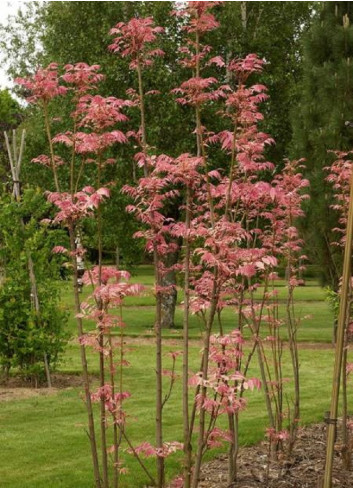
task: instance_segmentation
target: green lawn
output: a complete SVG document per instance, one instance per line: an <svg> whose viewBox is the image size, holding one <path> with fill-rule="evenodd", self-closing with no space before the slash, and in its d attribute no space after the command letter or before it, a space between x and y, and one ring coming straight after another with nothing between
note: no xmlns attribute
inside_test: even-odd
<svg viewBox="0 0 353 489"><path fill-rule="evenodd" d="M144 294L138 297L127 297L125 300L125 306L153 306L155 303L155 299L153 295L152 288L154 281L153 267L146 265L142 265L133 269L131 280L132 283L139 283L145 285L145 290ZM306 280L305 286L297 287L295 291L295 299L298 301L325 301L325 290L317 284L317 281L313 280ZM285 301L287 296L287 288L284 280L275 280L275 285L279 292L278 296L280 301ZM63 299L65 302L72 303L70 282L62 282L63 295ZM180 304L183 300L183 291L178 287L178 303ZM262 292L261 286L255 294L255 298L261 298ZM86 286L84 290L83 297L86 297L90 291L90 287Z"/></svg>
<svg viewBox="0 0 353 489"><path fill-rule="evenodd" d="M87 436L85 432L86 417L83 404L81 389L69 388L48 396L43 395L27 399L1 402L0 426L2 441L0 448L0 487L92 487L93 483ZM132 392L132 398L125 403L130 416L126 430L135 444L147 440L153 443L154 418L153 413L154 387L154 374L153 345L134 345L129 354L132 367L126 370L126 388ZM329 349L321 350L301 350L300 356L302 383L302 424L321 420L324 412L328 409L333 359L333 350ZM241 440L242 444L253 444L262 438L266 424L266 418L262 392L248 394L249 408L242 413L240 418ZM172 396L165 409L165 440L181 440L182 432L180 385L178 380ZM122 477L122 485L132 487L142 487L148 482L129 453L124 453L123 457L130 468L130 474ZM60 370L64 372L80 372L80 366L77 345L70 345ZM168 459L168 477L172 477L177 472L180 454ZM193 346L191 350L193 367L197 368L199 347ZM90 354L91 371L97 371L97 366ZM248 376L258 375L255 363ZM147 461L148 466L153 470L153 461ZM170 361L169 357L165 357L166 369ZM166 352L172 347L166 347Z"/></svg>
<svg viewBox="0 0 353 489"><path fill-rule="evenodd" d="M325 291L314 280L307 280L305 286L296 288L295 292L296 308L296 314L298 318L303 318L300 325L298 336L299 341L328 343L332 342L333 314L329 305L325 300ZM146 291L141 297L126 297L124 309L124 320L127 326L124 334L131 336L153 336L153 327L155 316L154 305L155 301L152 291L152 285L154 280L152 267L146 265L136 268L131 281L141 283L146 286ZM175 329L171 330L167 329L163 333L165 338L180 338L182 330L182 306L179 305L176 310L175 321ZM230 307L222 312L222 321L225 331L236 328L237 324L234 313ZM64 306L68 308L71 313L73 309L73 300L70 283L62 282L62 301ZM279 292L280 310L281 315L285 315L285 302L287 295L287 288L283 280L278 280L275 284ZM199 338L203 325L199 317L192 315L190 323L190 337ZM74 336L76 333L76 323L72 313L69 322L69 328ZM90 287L85 287L82 296L83 301L90 292ZM89 321L85 323L87 330L95 327L94 323ZM178 304L183 300L182 291L178 290ZM261 289L254 294L256 298L261 298ZM284 330L282 338L286 339L286 334ZM249 336L249 332L245 330L245 336ZM264 329L264 335L268 334Z"/></svg>
<svg viewBox="0 0 353 489"><path fill-rule="evenodd" d="M86 415L82 398L82 388L70 387L45 395L0 402L0 430L2 442L0 446L0 487L93 487L93 481L88 439L85 431ZM154 350L152 340L142 336L153 336L154 308L154 299L150 289L153 279L151 267L139 267L133 281L146 284L146 296L139 298L128 298L128 306L124 310L124 319L127 325L125 332L131 368L126 369L125 388L133 394L126 403L128 414L127 432L135 445L145 440L153 443L154 421ZM321 420L329 405L333 358L333 350L328 343L325 348L301 348L300 361L302 388L302 409L301 422L305 424ZM302 321L299 333L299 341L331 343L333 317L325 298L325 292L314 282L308 282L305 287L298 288L296 310L299 317L312 315ZM240 416L241 444L255 443L262 438L267 422L262 392L248 393L248 408ZM164 409L165 441L182 440L181 384L178 378L170 400ZM74 338L76 329L74 317L71 313L69 325L73 338L68 345L63 359L59 366L59 373L75 375L81 372L79 349ZM144 487L148 482L132 456L125 452L121 455L130 469L130 474L122 476L121 486ZM166 354L173 349L180 349L182 311L179 306L176 315L176 329L165 331L163 336L170 339L164 347L164 368L170 368L170 359ZM198 340L203 326L198 318L193 316L191 322L191 369L198 370L200 346ZM178 473L181 454L176 454L167 461L167 477L171 478ZM62 283L62 306L72 311L72 299L69 283ZM223 312L223 325L226 331L236 327L233 311L229 308ZM94 374L98 373L97 355L88 350L89 369ZM286 290L282 281L278 281L280 298L285 300ZM249 372L249 377L258 375L255 360ZM154 471L154 462L147 459L146 464ZM289 358L288 351L284 351L284 362ZM87 323L85 328L90 329L94 325ZM85 289L83 299L89 293ZM284 372L284 376L290 376L290 372ZM284 314L284 303L280 312ZM182 363L179 358L178 370Z"/></svg>

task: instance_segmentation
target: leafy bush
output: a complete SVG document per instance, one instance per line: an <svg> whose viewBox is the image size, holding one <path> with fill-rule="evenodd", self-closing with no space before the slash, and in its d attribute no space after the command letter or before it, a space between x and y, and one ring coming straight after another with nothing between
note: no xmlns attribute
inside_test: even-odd
<svg viewBox="0 0 353 489"><path fill-rule="evenodd" d="M0 298L0 363L4 373L7 377L11 368L18 368L21 374L38 382L45 372L44 357L46 356L50 370L54 368L66 343L67 335L65 328L67 321L67 313L59 306L59 285L56 279L59 275L60 258L52 255L51 250L58 233L62 234L62 230L49 230L39 224L40 219L47 215L50 208L37 190L29 189L24 192L22 203L15 202L7 195L2 196L0 204L0 257L1 275ZM39 313L34 306L28 264L29 256L33 262L39 302Z"/></svg>

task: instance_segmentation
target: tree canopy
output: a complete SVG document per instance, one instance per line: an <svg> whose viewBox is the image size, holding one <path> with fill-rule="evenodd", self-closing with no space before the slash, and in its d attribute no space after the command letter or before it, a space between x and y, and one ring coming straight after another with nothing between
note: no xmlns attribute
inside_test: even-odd
<svg viewBox="0 0 353 489"><path fill-rule="evenodd" d="M332 199L332 190L326 181L327 173L326 169L334 159L329 150L347 150L353 147L353 131L346 122L352 120L353 108L353 68L352 59L353 49L352 2L329 2L324 4L319 16L314 22L304 38L303 76L297 88L298 102L292 109L293 138L291 152L294 157L305 157L307 172L311 185L311 194L304 231L310 246L308 250L311 260L319 265L322 272L322 282L337 287L340 274L341 251L331 246L331 241L336 241L337 237L332 231L337 221L337 213L331 209Z"/></svg>

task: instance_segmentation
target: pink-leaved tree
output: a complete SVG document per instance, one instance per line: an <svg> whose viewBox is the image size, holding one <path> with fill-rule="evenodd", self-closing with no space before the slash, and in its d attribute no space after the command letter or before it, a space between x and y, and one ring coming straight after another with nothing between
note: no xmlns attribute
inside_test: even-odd
<svg viewBox="0 0 353 489"><path fill-rule="evenodd" d="M66 65L62 77L55 63L20 82L30 93L29 101L42 107L50 154L37 157L34 161L52 169L54 190L47 192L48 199L57 210L53 222L67 227L70 239L70 250L58 245L54 251L67 254L72 261L75 308L85 388L85 399L89 421L89 432L96 486L110 486L109 453L113 464L113 486L119 486L119 474L125 471L120 456L123 438L152 485L165 486L165 459L179 449L184 451L183 474L178 482L187 487L198 487L202 463L207 450L228 443L228 484L236 481L239 440L239 414L247 406L246 393L262 386L269 422L270 446L282 450L284 441L289 440L289 450L293 449L299 418L299 366L297 344L298 321L294 313L294 290L300 283L302 260L302 244L295 221L303 216L302 205L307 184L301 172L301 162L286 162L281 172L266 157L266 147L274 141L258 127L262 120L261 105L267 98L266 87L254 82L261 74L265 63L254 54L226 61L203 42L208 33L218 27L213 10L223 2L185 2L173 12L180 17L184 40L177 59L192 75L171 92L176 102L188 108L195 121L195 143L188 152L175 157L153 151L149 144L145 111L144 70L152 65L155 57L163 55L157 44L163 29L155 26L152 18L134 18L130 22L117 24L110 32L114 37L110 50L130 60L130 68L136 72L137 90L129 88L127 100L93 94L102 78L97 65ZM129 283L128 273L102 265L102 206L108 205L111 187L119 183L106 181L106 166L115 163L110 151L130 140L137 142L139 149L133 160L134 184L122 187L132 200L127 209L142 225L135 237L145 239L147 251L152 254L155 274L156 317L155 321L156 409L155 445L145 442L133 447L127 432L124 402L130 395L124 385L124 368L128 365L124 343L123 301L126 296L141 293L141 287ZM176 362L179 352L172 352L172 370L163 369L162 361L163 341L161 324L162 294L171 290L163 284L163 278L170 270L163 258L175 250L177 239L183 242L179 262L171 267L179 274L184 294L183 310L182 390L183 424L182 441L166 441L163 412L176 380ZM83 259L86 251L78 242L83 219L94 219L97 228L98 265L86 271L82 281L93 290L90 296L82 305L79 293L77 258ZM294 404L287 427L282 426L285 415L283 365L283 328L287 331L295 391ZM68 131L53 136L50 115L51 99L67 96L73 106ZM190 372L190 318L193 313L200 318L202 326L202 347L199 369ZM287 269L288 292L285 319L281 319L275 281L280 264ZM94 348L99 358L99 387L92 393L86 355L87 346ZM129 107L139 109L140 127L127 129L128 118L125 111ZM100 405L99 428L101 457L99 455L92 401ZM143 457L156 457L157 477L152 476L143 461ZM89 165L94 165L94 186L82 185ZM233 311L233 323L227 331L223 324L224 310ZM250 377L250 368L257 355L261 378ZM96 330L87 333L82 325L85 319L95 320ZM107 437L108 419L112 421L113 445L108 447ZM178 219L168 216L167 206L178 207ZM112 337L112 329L119 329L119 342ZM144 174L139 178L137 165ZM168 376L168 387L162 380ZM210 111L214 117L205 118Z"/></svg>

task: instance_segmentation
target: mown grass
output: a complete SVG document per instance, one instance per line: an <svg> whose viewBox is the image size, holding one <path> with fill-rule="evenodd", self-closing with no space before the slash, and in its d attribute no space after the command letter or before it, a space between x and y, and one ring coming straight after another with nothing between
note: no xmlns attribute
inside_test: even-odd
<svg viewBox="0 0 353 489"><path fill-rule="evenodd" d="M153 268L148 265L143 265L134 268L131 278L131 283L139 283L145 286L145 291L141 296L135 297L127 297L125 300L125 306L151 306L155 305L155 299L152 288L154 283L154 279ZM318 285L317 281L311 279L305 281L305 286L295 288L295 301L325 301L325 290ZM285 301L287 296L287 289L285 280L279 279L273 283L279 292L278 296L280 301ZM71 285L70 282L62 282L62 289L63 299L65 302L72 303ZM178 286L178 303L180 304L184 299L182 290ZM260 287L254 295L255 298L260 299L262 296L263 289ZM85 286L83 296L86 297L90 291L90 286Z"/></svg>
<svg viewBox="0 0 353 489"><path fill-rule="evenodd" d="M295 288L296 317L301 319L298 334L299 341L328 343L332 341L333 321L333 313L325 299L326 295L324 290L314 280L307 280L305 286ZM152 267L146 265L136 268L131 281L140 283L146 286L144 294L138 297L127 297L124 302L124 309L123 316L126 327L125 334L132 336L152 336L155 317L155 312L154 308L155 300L152 289L154 279ZM76 323L72 313L73 307L73 299L71 291L71 285L66 282L62 282L62 301L64 305L70 312L69 328L72 335L76 335ZM166 338L180 338L182 333L182 306L178 305L175 316L175 329L165 329L162 335ZM237 327L236 316L231 308L226 308L222 313L222 322L225 332ZM284 280L278 280L275 284L278 291L280 316L285 316L285 303L287 295L287 288ZM199 338L203 328L202 320L197 316L191 316L190 323L190 337ZM85 300L92 290L87 286L83 290L82 299ZM85 321L87 331L95 327L93 322ZM178 290L178 304L183 300L182 291ZM261 287L255 294L255 298L260 299L262 291ZM245 329L245 336L249 337L251 333ZM287 339L287 335L284 329L282 338ZM262 334L267 335L265 327Z"/></svg>
<svg viewBox="0 0 353 489"><path fill-rule="evenodd" d="M86 414L82 397L82 389L77 387L53 391L49 394L32 397L0 402L0 430L2 442L0 446L0 487L93 487L93 482L88 438L86 434ZM152 340L142 337L151 335L154 320L153 295L148 288L145 297L129 299L128 307L124 308L125 329L128 357L132 366L125 371L125 389L131 391L132 397L125 403L128 413L127 432L134 444L147 440L153 444L154 422L154 385L155 379L154 350ZM333 358L333 349L329 345L319 349L300 349L300 362L302 389L302 409L301 422L305 424L321 420L329 405ZM325 293L313 282L308 282L306 286L296 289L298 301L296 308L298 316L312 315L311 319L303 319L299 332L299 341L331 343L333 317L325 298ZM240 442L245 445L253 444L263 438L267 423L263 392L248 392L248 408L240 415ZM179 377L164 412L165 441L182 440L181 386ZM122 456L130 470L129 474L122 476L121 486L132 487L144 487L148 481L131 455L124 451ZM79 375L81 371L79 352L75 339L69 343L59 369L61 374ZM171 338L164 347L164 368L170 368L170 359L166 354L171 350L180 349L182 311L178 308L176 316L176 329L163 332L166 338ZM191 369L199 370L200 345L197 340L202 330L202 322L193 315L191 322ZM63 283L63 304L70 312L69 329L74 337L76 329L69 284ZM133 280L149 287L154 283L151 267L141 267ZM180 469L181 454L176 454L167 461L167 479L174 477ZM223 315L223 325L226 330L236 327L232 310L228 308ZM93 376L98 372L97 355L88 351L89 368ZM249 377L258 375L255 360L249 372ZM285 298L286 290L282 282L278 282L281 298ZM154 472L154 461L146 460L148 467ZM288 400L291 396L291 383L287 383ZM288 351L284 351L284 364L289 358ZM180 375L181 364L180 359L177 368ZM87 296L89 290L84 290L83 298ZM289 369L283 375L290 377ZM94 325L87 323L87 330ZM284 314L284 303L280 307ZM138 341L134 336L142 336ZM214 451L207 456L214 456Z"/></svg>
<svg viewBox="0 0 353 489"><path fill-rule="evenodd" d="M42 395L37 397L1 403L0 420L2 442L0 446L0 483L1 487L93 487L93 481L88 440L85 433L86 419L81 389L71 388L48 395ZM153 346L148 344L139 345L133 344L129 356L131 367L126 369L125 388L133 393L131 399L126 402L126 407L130 416L127 423L127 432L135 444L147 440L153 443L154 421L154 371ZM333 350L329 349L301 350L300 356L302 387L302 413L301 420L304 424L321 420L324 412L328 407L332 372ZM262 392L249 392L247 396L248 400L248 408L240 415L240 442L245 445L256 443L262 438L267 424ZM179 379L164 412L165 440L181 440L182 432L181 387ZM131 455L125 452L122 456L130 470L129 474L122 476L122 486L133 487L142 487L149 483ZM61 368L62 372L78 373L80 369L78 347L71 344ZM179 472L180 453L168 459L167 477L171 478ZM199 360L199 347L193 345L191 349L192 367L196 370ZM89 358L92 373L97 371L97 366L91 354ZM255 362L248 376L256 376L258 373ZM148 467L153 471L155 466L152 460L146 460ZM167 369L170 358L164 356ZM167 346L165 353L173 347ZM289 358L286 351L284 361Z"/></svg>

